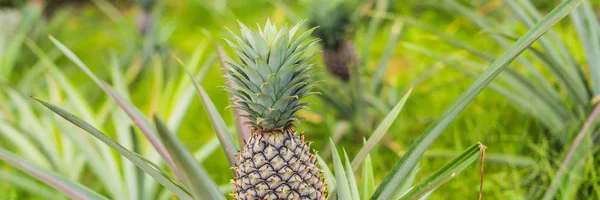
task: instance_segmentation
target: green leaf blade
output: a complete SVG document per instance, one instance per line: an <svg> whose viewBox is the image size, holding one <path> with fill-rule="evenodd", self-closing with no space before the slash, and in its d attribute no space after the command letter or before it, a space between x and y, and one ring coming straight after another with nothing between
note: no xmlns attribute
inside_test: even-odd
<svg viewBox="0 0 600 200"><path fill-rule="evenodd" d="M179 172L173 162L163 145L156 136L156 131L152 129L152 127L147 119L141 113L137 108L127 101L119 96L116 92L93 73L72 51L57 40L51 36L48 38L74 63L87 75L101 88L112 98L113 98L117 103L125 112L142 132L154 147L164 160L171 169L179 176Z"/></svg>
<svg viewBox="0 0 600 200"><path fill-rule="evenodd" d="M480 157L481 150L486 147L480 144L476 144L467 149L467 150L430 176L421 183L413 188L400 198L402 200L415 199L419 199L435 189L439 186L453 178L459 173L469 166L474 162Z"/></svg>
<svg viewBox="0 0 600 200"><path fill-rule="evenodd" d="M490 82L530 45L546 31L579 5L582 0L570 0L562 3L531 29L523 36L506 52L499 58L492 63L474 82L466 91L462 93L446 111L413 143L405 155L401 159L384 181L391 181L388 187L379 187L371 199L388 199L395 191L401 180L405 179L424 153L429 147L445 129L466 107Z"/></svg>
<svg viewBox="0 0 600 200"><path fill-rule="evenodd" d="M93 191L88 188L77 183L71 181L51 171L44 169L40 168L29 162L3 149L0 149L0 159L7 163L40 180L62 192L72 198L78 200L108 200L108 198L102 196Z"/></svg>
<svg viewBox="0 0 600 200"><path fill-rule="evenodd" d="M183 181L192 195L196 199L204 199L225 200L225 197L222 195L217 186L206 171L202 168L182 143L171 133L163 122L155 116L155 121L160 138L165 145L175 163L179 168L183 176Z"/></svg>
<svg viewBox="0 0 600 200"><path fill-rule="evenodd" d="M357 170L360 164L375 145L378 144L381 139L390 127L393 122L397 117L407 100L411 93L412 89L409 89L407 93L404 96L394 107L388 114L371 135L364 145L359 151L352 161L352 170Z"/></svg>
<svg viewBox="0 0 600 200"><path fill-rule="evenodd" d="M192 81L197 91L198 96L200 97L212 124L222 145L225 152L227 158L231 166L234 166L237 162L237 157L238 149L235 142L224 121L214 104L206 92L200 84L196 80L193 76L192 73L185 68L182 62L178 60Z"/></svg>
<svg viewBox="0 0 600 200"><path fill-rule="evenodd" d="M137 167L142 169L142 170L180 198L186 200L192 200L188 193L172 180L160 171L153 165L149 161L133 152L130 151L114 141L108 137L103 133L89 124L80 119L64 110L60 108L39 99L34 99L39 102L63 118L68 121L89 133L116 151L121 155L126 158L137 166Z"/></svg>
<svg viewBox="0 0 600 200"><path fill-rule="evenodd" d="M347 179L345 170L338 152L336 147L333 141L330 138L330 142L332 149L332 154L334 170L336 181L336 187L335 196L336 194L338 199L343 199L348 200L353 199L352 196L350 187Z"/></svg>
<svg viewBox="0 0 600 200"><path fill-rule="evenodd" d="M349 158L345 149L343 149L344 156L345 162L344 162L346 170L346 175L348 182L348 186L349 184L352 196L352 199L356 200L360 200L360 197L358 188L355 177L354 176L354 170L352 170L352 167L350 163Z"/></svg>
<svg viewBox="0 0 600 200"><path fill-rule="evenodd" d="M362 167L361 177L362 179L361 199L368 199L375 190L375 185L373 168L371 159L370 154L367 154L367 155L363 162Z"/></svg>

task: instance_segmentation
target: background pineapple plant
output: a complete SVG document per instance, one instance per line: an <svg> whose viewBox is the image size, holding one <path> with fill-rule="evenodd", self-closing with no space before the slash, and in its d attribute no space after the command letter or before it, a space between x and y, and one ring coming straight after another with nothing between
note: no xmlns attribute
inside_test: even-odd
<svg viewBox="0 0 600 200"><path fill-rule="evenodd" d="M279 29L268 20L263 29L252 31L241 23L243 37L234 36L237 44L227 41L235 50L240 62L229 61L228 78L238 87L228 88L234 96L234 107L247 112L246 118L251 126L251 134L248 141L244 141L243 150L238 155L238 162L233 168L236 174L234 182L236 189L232 195L237 199L325 199L325 183L321 176L321 172L316 163L316 153L311 153L310 144L304 141L304 137L294 129L294 123L300 119L295 113L299 110L304 108L309 104L301 101L307 96L313 94L310 89L314 86L310 78L314 63L308 63L309 59L316 54L304 55L310 46L319 40L313 40L307 43L303 41L308 38L313 29L296 35L302 23L296 25L289 29L285 27Z"/></svg>
<svg viewBox="0 0 600 200"><path fill-rule="evenodd" d="M314 0L309 13L310 19L308 24L313 27L320 27L314 31L315 36L321 39L322 53L324 64L328 72L340 79L344 81L348 81L351 74L351 67L358 67L359 61L353 42L354 33L356 26L358 16L356 10L360 1L349 0L351 1L339 0Z"/></svg>
<svg viewBox="0 0 600 200"><path fill-rule="evenodd" d="M539 46L532 47L532 51L519 58L510 71L500 76L491 88L510 101L509 105L539 121L546 129L539 135L547 135L543 138L536 134L530 136L535 142L532 148L546 149L544 152L526 151L550 167L530 170L530 179L523 184L530 185L539 185L542 180L553 186L547 191L529 187L528 198L539 199L551 199L560 192L566 197L581 199L593 199L600 196L600 190L591 188L598 188L594 174L600 173L600 169L597 164L600 160L600 150L594 148L598 143L597 112L600 112L600 66L597 61L600 54L600 25L597 21L596 9L599 5L595 2L585 0L579 7L569 14L568 21L573 22L565 27L575 32L578 37L570 37L570 41L562 40L565 36L560 34L555 30L551 30L539 39ZM506 1L503 5L494 6L487 18L476 17L476 10L467 5L451 1L445 9L459 14L472 22L474 26L484 32L489 31L481 40L504 47L508 46L520 30L511 26L530 28L534 26L533 21L541 18L542 12L535 7L535 1ZM492 52L476 50L473 46L451 34L446 33L418 20L408 19L413 27L426 30L441 38L452 41L451 45L457 49L468 53L473 56L443 56L431 48L414 45L407 46L412 50L439 60L446 60L453 69L470 76L483 70L487 62L493 61ZM492 29L498 25L494 18L498 15L506 16L508 12L518 23L505 28L501 33L495 33ZM542 75L550 72L550 77ZM589 77L585 72L589 70Z"/></svg>

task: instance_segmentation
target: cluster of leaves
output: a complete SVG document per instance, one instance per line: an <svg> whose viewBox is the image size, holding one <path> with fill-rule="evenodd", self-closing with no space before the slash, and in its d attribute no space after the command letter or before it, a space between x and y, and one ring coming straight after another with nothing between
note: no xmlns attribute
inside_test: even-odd
<svg viewBox="0 0 600 200"><path fill-rule="evenodd" d="M476 144L421 183L412 187L414 178L418 170L418 163L423 154L442 132L488 84L539 37L577 6L582 1L566 0L530 29L486 69L482 73L428 129L424 131L406 153L376 188L368 156L370 151L382 138L401 110L408 97L409 92L395 105L365 143L351 162L344 152L344 164L334 146L333 155L335 176L322 160L323 171L329 183L330 198L339 197L345 199L420 199L426 196L438 186L454 177L482 155L482 145ZM155 126L134 106L115 88L127 88L119 79L115 80L112 87L101 80L70 50L55 39L50 38L57 48L83 71L114 100L124 113L141 131L146 139L150 142L149 148L155 149L158 153L156 157L163 160L176 177L172 176L154 163L158 162L141 156L135 152L113 140L90 123L93 119L81 119L59 107L39 99L35 99L60 116L99 140L93 140L102 144L98 146L110 147L172 193L181 199L226 199L219 188L195 158L170 130L177 129L164 123L155 116ZM41 167L5 150L0 150L0 160L14 166L52 186L74 199L108 199L102 195L55 172ZM206 109L219 140L231 165L236 162L237 145L219 112L195 77L188 71L189 76ZM361 192L353 173L362 167L363 176ZM193 93L183 91L185 95Z"/></svg>
<svg viewBox="0 0 600 200"><path fill-rule="evenodd" d="M598 172L597 163L600 151L593 147L600 131L596 126L597 116L593 113L599 109L598 102L600 79L600 66L598 60L600 53L600 25L592 3L588 1L582 1L580 6L570 13L570 23L568 27L573 29L579 37L580 46L569 44L572 40L564 40L567 36L563 36L551 29L538 40L538 45L528 47L528 55L516 58L515 68L510 68L489 86L497 92L507 98L516 109L528 114L544 125L548 133L540 138L546 138L538 145L548 150L541 153L541 164L536 172L537 176L550 176L549 188L542 194L543 190L532 190L530 195L535 197L543 195L545 199L554 197L560 187L560 195L567 197L592 198L600 195L600 191L593 175ZM506 48L516 39L515 35L521 28L530 29L534 27L536 21L542 19L542 12L535 7L531 1L504 1L508 13L521 24L514 30L490 16L482 17L474 10L455 1L447 1L447 7L441 9L457 12L469 20L486 35L490 42ZM475 77L484 70L487 63L494 61L493 52L481 51L475 48L465 41L412 18L404 17L410 25L432 32L453 46L468 53L472 56L453 58L444 56L432 50L416 45L407 45L408 48L445 62L451 67L465 74ZM580 51L587 58L586 64L577 62ZM589 190L580 188L597 188ZM547 171L544 166L552 169ZM566 175L565 171L573 172ZM589 77L583 71L589 72Z"/></svg>

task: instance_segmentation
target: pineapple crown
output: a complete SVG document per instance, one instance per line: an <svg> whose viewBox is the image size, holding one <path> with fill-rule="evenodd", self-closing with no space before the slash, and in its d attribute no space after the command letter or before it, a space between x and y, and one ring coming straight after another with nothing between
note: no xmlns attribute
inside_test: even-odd
<svg viewBox="0 0 600 200"><path fill-rule="evenodd" d="M311 6L309 14L311 17L309 23L310 26L314 27L318 26L319 30L315 30L315 35L323 40L322 44L325 49L336 49L343 44L345 40L353 34L354 30L354 25L356 22L357 17L354 8L358 5L358 1L350 0L351 1L329 0L317 0L313 3L317 6Z"/></svg>
<svg viewBox="0 0 600 200"><path fill-rule="evenodd" d="M234 42L226 39L225 40L232 48L240 61L226 60L232 68L226 70L228 80L232 82L235 87L225 87L234 95L232 107L246 111L247 115L241 116L249 119L248 123L256 130L263 131L271 131L287 129L292 127L294 122L302 119L294 113L301 109L307 107L310 103L300 101L305 97L315 93L310 90L315 86L310 77L314 63L306 62L319 52L314 52L304 56L308 48L320 39L315 39L305 42L315 28L310 29L296 36L303 22L297 24L289 29L285 26L279 29L268 20L263 30L258 24L258 31L252 31L240 22L241 32L241 38L232 32Z"/></svg>

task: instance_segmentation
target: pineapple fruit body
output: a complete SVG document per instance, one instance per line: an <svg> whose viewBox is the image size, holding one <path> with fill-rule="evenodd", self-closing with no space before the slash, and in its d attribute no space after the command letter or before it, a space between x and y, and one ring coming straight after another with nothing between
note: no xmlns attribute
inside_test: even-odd
<svg viewBox="0 0 600 200"><path fill-rule="evenodd" d="M237 189L233 195L236 199L325 199L325 183L320 177L321 171L316 165L316 154L310 152L310 144L304 141L303 136L299 136L293 129L289 129L282 132L276 131L259 133L254 131L251 137L244 146L244 150L239 155L239 161L238 165L234 167L236 174L234 184Z"/></svg>

